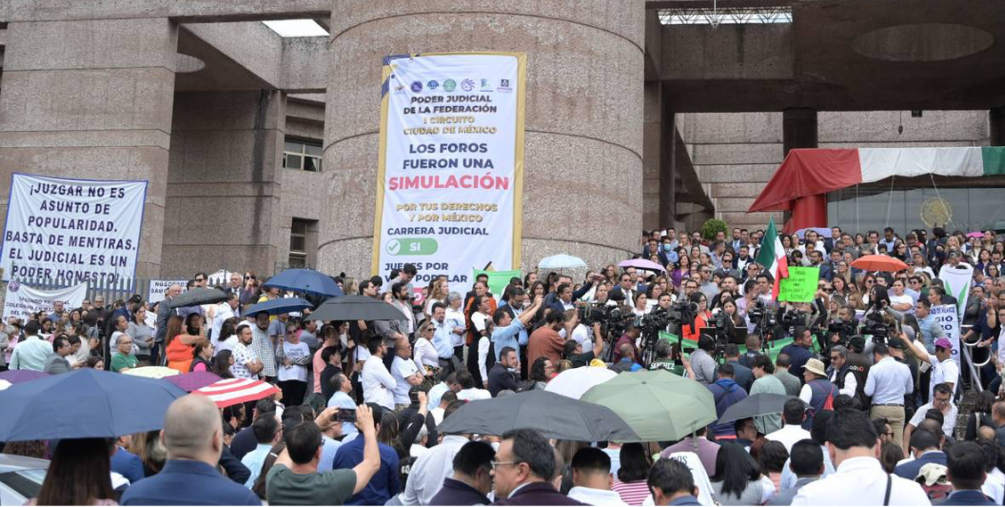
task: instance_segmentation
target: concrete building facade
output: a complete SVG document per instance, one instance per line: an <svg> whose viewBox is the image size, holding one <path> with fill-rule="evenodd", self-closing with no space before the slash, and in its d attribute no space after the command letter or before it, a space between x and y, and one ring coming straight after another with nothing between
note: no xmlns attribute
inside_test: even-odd
<svg viewBox="0 0 1005 507"><path fill-rule="evenodd" d="M707 14L712 4L703 0L517 0L481 1L319 0L145 0L112 4L95 0L16 0L0 4L0 194L7 195L11 172L100 179L149 180L137 277L188 277L194 270L245 269L267 274L291 265L307 265L331 273L368 274L373 242L381 57L391 54L443 51L526 51L528 62L523 247L524 268L553 253L572 252L593 265L611 262L637 250L641 230L676 226L694 230L712 216L749 228L763 227L770 215L744 213L790 148L820 146L967 146L1005 143L1005 73L1001 22L1005 7L991 0L975 0L963 8L936 4L910 9L860 0L727 2L726 9L774 9L789 16L786 22L680 24L674 21ZM313 18L329 36L281 37L261 21Z"/></svg>

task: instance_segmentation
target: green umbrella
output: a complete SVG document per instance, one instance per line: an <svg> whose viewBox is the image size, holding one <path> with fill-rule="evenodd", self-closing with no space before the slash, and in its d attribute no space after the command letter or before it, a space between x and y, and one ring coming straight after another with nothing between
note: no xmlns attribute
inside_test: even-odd
<svg viewBox="0 0 1005 507"><path fill-rule="evenodd" d="M672 441L679 440L717 420L717 415L713 396L706 387L693 380L680 377L664 370L644 371L621 373L615 378L593 387L582 396L581 400L606 406L627 422L643 441Z"/></svg>

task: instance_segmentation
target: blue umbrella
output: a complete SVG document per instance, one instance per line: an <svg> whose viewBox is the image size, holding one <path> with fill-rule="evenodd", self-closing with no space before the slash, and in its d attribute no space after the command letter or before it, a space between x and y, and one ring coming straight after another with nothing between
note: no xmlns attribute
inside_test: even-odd
<svg viewBox="0 0 1005 507"><path fill-rule="evenodd" d="M271 315L275 315L294 312L313 307L312 303L300 298L277 298L272 300L268 300L254 305L250 307L245 311L245 315L254 315L261 312L266 312Z"/></svg>
<svg viewBox="0 0 1005 507"><path fill-rule="evenodd" d="M267 287L275 287L286 290L322 296L335 297L344 295L342 291L333 279L317 271L306 269L289 269L270 278L263 286Z"/></svg>
<svg viewBox="0 0 1005 507"><path fill-rule="evenodd" d="M92 369L82 369L73 372L61 374L13 385L0 393L0 441L19 441L45 439L88 438L110 438L133 433L152 431L163 427L164 415L172 401L187 394L172 383Z"/></svg>

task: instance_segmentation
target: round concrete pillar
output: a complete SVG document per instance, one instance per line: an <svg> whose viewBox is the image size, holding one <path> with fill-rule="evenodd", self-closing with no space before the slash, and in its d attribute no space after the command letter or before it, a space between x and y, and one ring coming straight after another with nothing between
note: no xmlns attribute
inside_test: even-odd
<svg viewBox="0 0 1005 507"><path fill-rule="evenodd" d="M626 251L635 251L642 225L642 156L645 11L644 0L498 0L491 2L471 0L427 0L419 3L396 0L341 0L333 4L326 109L324 166L329 178L329 200L319 228L319 268L327 272L345 272L351 276L369 276L372 252L380 114L381 63L384 55L414 53L480 51L524 51L528 54L523 225L523 269L531 268L544 256L564 252L580 256L593 266L623 258Z"/></svg>

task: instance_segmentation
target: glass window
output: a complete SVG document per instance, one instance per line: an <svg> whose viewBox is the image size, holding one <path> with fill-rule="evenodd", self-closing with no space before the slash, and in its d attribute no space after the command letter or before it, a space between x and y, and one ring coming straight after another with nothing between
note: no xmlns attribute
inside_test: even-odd
<svg viewBox="0 0 1005 507"><path fill-rule="evenodd" d="M828 194L828 223L851 232L865 233L870 230L880 231L887 226L894 228L901 236L913 229L930 229L936 226L941 226L951 230L971 231L991 229L1005 229L1005 202L1000 198L1003 188L949 188L937 190L933 188L896 188L858 187L851 187Z"/></svg>
<svg viewBox="0 0 1005 507"><path fill-rule="evenodd" d="M321 172L322 168L322 149L320 144L291 140L284 142L284 150L283 167L285 168L302 170L312 172Z"/></svg>

